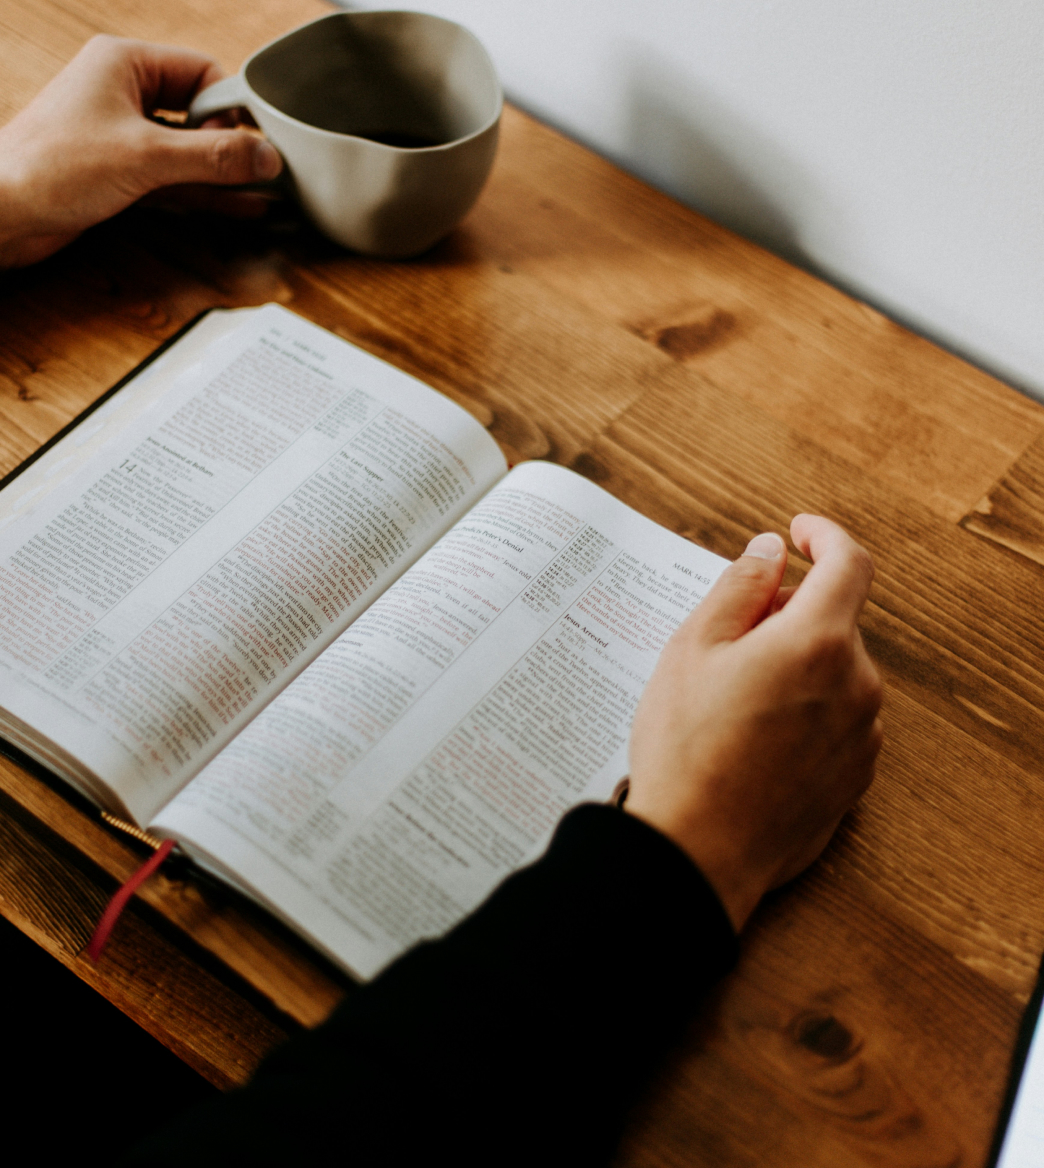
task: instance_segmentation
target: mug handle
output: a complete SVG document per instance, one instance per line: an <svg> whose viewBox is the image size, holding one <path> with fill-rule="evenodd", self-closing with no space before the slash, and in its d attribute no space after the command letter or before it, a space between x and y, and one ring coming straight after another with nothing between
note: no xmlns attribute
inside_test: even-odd
<svg viewBox="0 0 1044 1168"><path fill-rule="evenodd" d="M192 102L188 111L185 126L193 128L197 128L208 118L217 113L234 108L246 106L249 95L249 91L242 74L238 73L217 82L201 91Z"/></svg>

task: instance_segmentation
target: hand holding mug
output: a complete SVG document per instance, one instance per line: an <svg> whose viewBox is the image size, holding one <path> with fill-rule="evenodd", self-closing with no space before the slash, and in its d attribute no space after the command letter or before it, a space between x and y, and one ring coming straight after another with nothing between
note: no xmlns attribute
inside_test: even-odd
<svg viewBox="0 0 1044 1168"><path fill-rule="evenodd" d="M487 178L496 149L502 94L488 56L473 35L452 22L416 13L331 13L255 52L237 76L224 80L218 63L196 51L105 36L94 37L25 109L0 129L0 269L39 261L141 198L161 190L165 202L240 215L259 215L268 202L261 194L228 188L272 179L284 168L281 154L259 135L232 129L230 111L245 106L287 159L298 198L320 228L343 245L368 254L408 257L430 248L468 212ZM182 111L191 104L192 133L155 122L154 110Z"/></svg>
<svg viewBox="0 0 1044 1168"><path fill-rule="evenodd" d="M259 136L227 128L206 128L190 133L149 120L154 109L184 110L198 92L222 78L217 62L195 51L104 36L94 37L30 104L0 130L0 267L17 267L39 261L70 242L90 226L110 217L144 196L160 190L187 205L239 215L260 215L267 203L259 196L222 187L272 179L283 167L278 153Z"/></svg>

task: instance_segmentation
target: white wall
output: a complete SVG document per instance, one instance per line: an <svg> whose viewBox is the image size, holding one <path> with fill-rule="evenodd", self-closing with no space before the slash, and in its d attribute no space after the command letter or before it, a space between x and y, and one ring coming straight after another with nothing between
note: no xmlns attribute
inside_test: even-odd
<svg viewBox="0 0 1044 1168"><path fill-rule="evenodd" d="M509 95L525 107L706 214L811 268L952 349L1044 399L1044 3L1038 0L420 0L413 6L456 19L472 28L488 46Z"/></svg>

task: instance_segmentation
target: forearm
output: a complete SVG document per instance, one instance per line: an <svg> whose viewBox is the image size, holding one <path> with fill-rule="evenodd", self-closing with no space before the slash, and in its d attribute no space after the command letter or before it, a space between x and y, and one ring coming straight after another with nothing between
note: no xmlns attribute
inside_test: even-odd
<svg viewBox="0 0 1044 1168"><path fill-rule="evenodd" d="M674 845L645 824L609 807L583 807L566 818L544 860L510 878L486 904L445 939L418 947L349 999L326 1025L290 1043L265 1063L251 1085L152 1141L132 1163L254 1164L344 1160L355 1165L420 1162L437 1153L455 1164L604 1164L618 1136L625 1112L706 991L735 961L736 941L727 917L700 873Z"/></svg>
<svg viewBox="0 0 1044 1168"><path fill-rule="evenodd" d="M97 197L95 171L83 166L78 153L78 144L61 131L45 132L31 106L0 129L0 270L26 266L50 255L77 237L88 223L102 217L94 212L93 202Z"/></svg>
<svg viewBox="0 0 1044 1168"><path fill-rule="evenodd" d="M36 227L32 211L32 200L28 196L31 186L26 177L18 155L4 129L0 129L0 269L21 266L27 240L31 238Z"/></svg>

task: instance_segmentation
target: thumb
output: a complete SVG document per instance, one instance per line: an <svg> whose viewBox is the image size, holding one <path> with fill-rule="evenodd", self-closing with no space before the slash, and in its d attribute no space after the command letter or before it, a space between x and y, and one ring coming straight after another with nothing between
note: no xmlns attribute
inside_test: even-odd
<svg viewBox="0 0 1044 1168"><path fill-rule="evenodd" d="M760 622L769 612L777 595L787 563L787 547L782 537L774 533L763 533L751 540L742 556L725 570L690 618L695 626L694 633L706 645L738 639Z"/></svg>
<svg viewBox="0 0 1044 1168"><path fill-rule="evenodd" d="M254 134L234 129L209 129L189 130L157 127L150 162L152 188L193 183L229 185L271 180L283 169L283 159L271 144Z"/></svg>

